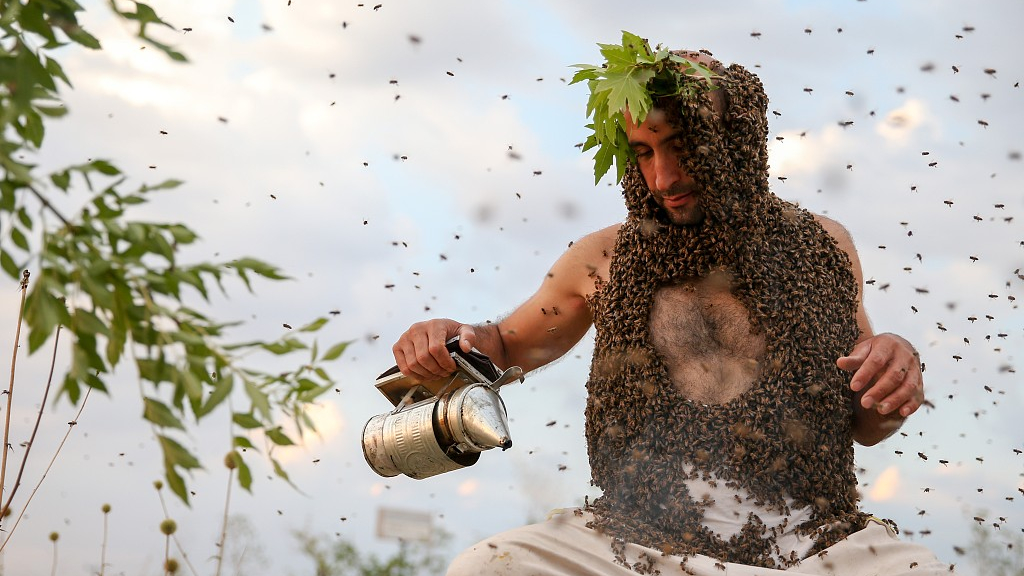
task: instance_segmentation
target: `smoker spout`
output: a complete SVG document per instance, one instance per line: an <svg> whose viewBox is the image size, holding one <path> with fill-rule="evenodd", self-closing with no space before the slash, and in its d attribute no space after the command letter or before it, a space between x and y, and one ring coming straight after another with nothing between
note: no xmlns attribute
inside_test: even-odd
<svg viewBox="0 0 1024 576"><path fill-rule="evenodd" d="M452 401L456 404L460 417L452 419L454 437L465 441L476 449L481 451L499 446L504 450L512 445L504 406L499 396L490 387L483 385L475 385L463 389L456 393Z"/></svg>

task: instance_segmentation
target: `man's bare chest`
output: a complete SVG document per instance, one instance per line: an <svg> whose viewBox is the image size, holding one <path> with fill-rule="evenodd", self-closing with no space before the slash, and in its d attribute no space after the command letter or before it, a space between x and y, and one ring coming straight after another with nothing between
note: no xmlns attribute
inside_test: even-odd
<svg viewBox="0 0 1024 576"><path fill-rule="evenodd" d="M656 293L649 322L652 344L664 360L671 378L681 392L691 400L714 404L727 402L748 390L760 374L765 348L764 335L753 329L746 308L729 290L728 283L722 276L713 277L662 287Z"/></svg>

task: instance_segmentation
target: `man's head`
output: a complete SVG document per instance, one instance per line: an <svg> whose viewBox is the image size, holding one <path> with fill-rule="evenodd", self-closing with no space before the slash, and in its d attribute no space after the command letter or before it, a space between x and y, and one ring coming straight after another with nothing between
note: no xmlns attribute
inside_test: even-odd
<svg viewBox="0 0 1024 576"><path fill-rule="evenodd" d="M700 223L705 218L700 202L701 190L686 168L686 149L680 130L669 124L664 110L657 108L650 112L645 120L638 125L629 123L626 130L629 144L636 158L636 164L654 200L665 212L670 222L677 225L691 225Z"/></svg>
<svg viewBox="0 0 1024 576"><path fill-rule="evenodd" d="M735 63L727 68L705 52L673 52L692 62L705 66L714 73L714 89L656 97L652 109L643 122L636 124L627 114L625 130L628 143L635 157L626 170L623 184L628 210L642 219L652 219L681 226L695 227L710 219L718 223L730 222L735 225L751 211L757 211L760 200L770 195L767 185L767 99L757 77ZM686 78L701 87L702 77Z"/></svg>
<svg viewBox="0 0 1024 576"><path fill-rule="evenodd" d="M701 201L701 188L688 170L686 132L684 127L673 125L665 108L658 107L662 102L655 102L655 107L642 122L636 124L626 110L626 133L629 145L636 159L636 164L654 200L664 210L669 222L678 225L692 225L701 223L705 216ZM725 112L726 98L723 90L719 88L707 93L711 109L705 108L703 114L712 116L720 127ZM676 50L675 54L702 65L719 74L724 71L721 64L706 53ZM669 106L672 102L663 102Z"/></svg>

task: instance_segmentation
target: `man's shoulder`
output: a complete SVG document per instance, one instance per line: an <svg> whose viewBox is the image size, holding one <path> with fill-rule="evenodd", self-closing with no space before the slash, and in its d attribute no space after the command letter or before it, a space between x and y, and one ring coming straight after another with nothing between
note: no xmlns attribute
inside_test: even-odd
<svg viewBox="0 0 1024 576"><path fill-rule="evenodd" d="M620 223L616 223L588 234L578 240L570 247L569 251L581 255L608 255L613 251L619 229L623 225Z"/></svg>
<svg viewBox="0 0 1024 576"><path fill-rule="evenodd" d="M573 243L555 264L548 277L557 279L580 296L587 297L595 292L598 279L607 279L618 232L622 224L615 224L587 234Z"/></svg>
<svg viewBox="0 0 1024 576"><path fill-rule="evenodd" d="M816 222L836 241L840 248L848 252L853 249L853 240L851 235L847 228L837 221L829 217L812 212L811 214Z"/></svg>

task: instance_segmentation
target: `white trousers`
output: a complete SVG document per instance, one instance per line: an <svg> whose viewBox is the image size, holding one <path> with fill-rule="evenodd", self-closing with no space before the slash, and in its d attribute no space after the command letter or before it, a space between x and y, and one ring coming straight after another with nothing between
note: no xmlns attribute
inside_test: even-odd
<svg viewBox="0 0 1024 576"><path fill-rule="evenodd" d="M458 556L449 567L448 576L637 576L635 572L615 561L610 538L585 526L594 517L589 513L563 508L552 513L547 521L507 531L480 542ZM686 558L686 572L681 566L682 556L662 555L661 551L633 544L626 544L625 557L631 564L649 557L654 563L652 573L668 576L847 576L942 576L954 574L951 566L941 562L924 546L899 540L890 528L873 520L866 527L820 553L804 559L800 564L785 571L731 563L722 563L708 556L698 555Z"/></svg>

